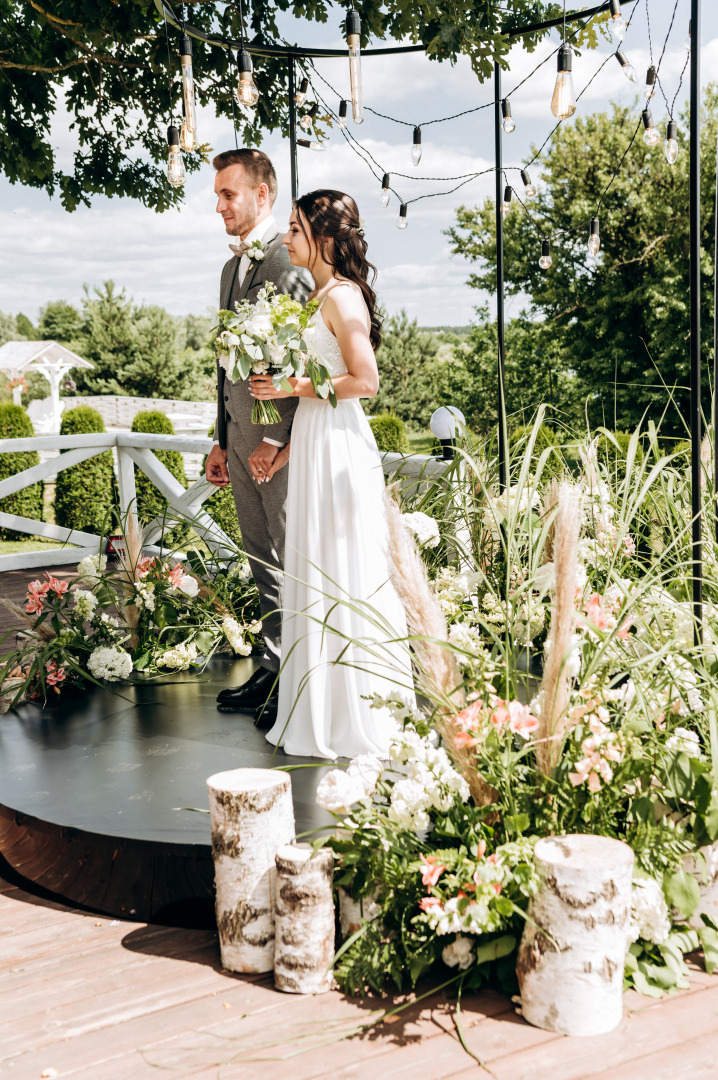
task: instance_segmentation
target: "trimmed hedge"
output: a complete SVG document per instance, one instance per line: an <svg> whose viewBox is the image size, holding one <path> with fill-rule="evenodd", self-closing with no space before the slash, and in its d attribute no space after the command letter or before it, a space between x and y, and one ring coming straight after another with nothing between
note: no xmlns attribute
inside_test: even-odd
<svg viewBox="0 0 718 1080"><path fill-rule="evenodd" d="M12 495L0 500L0 510L20 516L39 520L43 520L43 483L39 482ZM0 404L0 439L8 438L31 437L35 435L31 420L22 406L11 403ZM0 479L5 479L33 466L39 464L40 459L37 451L0 453ZM11 529L0 528L0 540L28 540L29 534Z"/></svg>
<svg viewBox="0 0 718 1080"><path fill-rule="evenodd" d="M161 517L167 508L167 501L160 493L149 478L138 469L135 469L138 519L145 524L157 517ZM175 431L171 420L159 410L139 411L135 416L130 429L134 432L175 435ZM186 489L187 483L181 451L153 450L155 456ZM165 535L163 542L165 546L178 547L189 538L189 525L178 525Z"/></svg>
<svg viewBox="0 0 718 1080"><path fill-rule="evenodd" d="M117 491L112 452L108 450L58 474L55 489L55 517L57 525L106 535L111 531L115 521L113 510L117 503ZM62 417L60 435L66 435L105 432L106 428L101 414L90 406L82 405L67 410Z"/></svg>
<svg viewBox="0 0 718 1080"><path fill-rule="evenodd" d="M410 448L406 434L403 420L392 412L386 411L369 420L370 425L380 452L408 453Z"/></svg>

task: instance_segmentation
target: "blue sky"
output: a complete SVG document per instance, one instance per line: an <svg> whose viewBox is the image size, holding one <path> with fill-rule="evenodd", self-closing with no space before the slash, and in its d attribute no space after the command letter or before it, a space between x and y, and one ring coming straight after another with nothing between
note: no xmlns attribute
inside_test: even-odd
<svg viewBox="0 0 718 1080"><path fill-rule="evenodd" d="M175 314L202 313L215 303L221 266L228 255L223 225L214 211L213 172L210 165L187 182L185 207L159 215L128 199L96 199L91 208L65 213L58 200L0 179L0 250L13 253L0 267L0 310L36 315L40 304L61 298L79 304L84 282L92 286L111 278L139 302L162 304ZM379 202L380 184L336 132L325 154L300 151L299 191L329 186L349 191L360 205L372 260L379 267L378 292L387 311L404 309L422 325L467 324L482 297L465 284L469 268L463 260L452 256L444 230L452 223L455 208L493 194L493 176L481 177L454 194L425 200L409 208L409 228L397 230L398 204L394 198L386 211ZM429 62L422 54L363 59L365 104L415 125L492 101L493 83L480 84L463 59L454 66ZM385 170L429 176L457 176L493 166L493 109L424 129L423 156L418 170L411 163L411 129L365 113L365 122L351 131ZM504 166L519 165L530 156L530 143L540 144L554 126L549 107L556 67L551 60L511 100L517 131L504 138ZM684 59L691 0L648 0L654 49L660 50L676 3L678 9L661 70L669 100L675 91ZM638 104L635 85L627 81L618 64L610 62L582 98L577 115L602 109L611 100ZM340 7L335 18L323 26L294 19L284 25L285 35L299 44L342 48ZM649 62L645 0L637 0L634 18L623 46L641 80ZM274 209L279 222L286 223L290 205L288 146L279 136L268 136L263 145L277 167L281 194ZM718 70L718 4L703 3L702 81ZM511 70L504 74L504 93L521 81L557 44L557 35L531 55L516 47L511 53ZM209 109L199 113L200 138L218 151L234 145L231 125L214 117ZM577 93L613 49L605 41L597 52L586 52L573 63ZM317 66L326 79L348 98L348 66L344 58L321 61ZM53 136L59 159L69 162L73 144L66 114L58 112ZM395 182L404 199L453 186L411 180ZM687 78L679 100L687 96ZM540 179L536 165L531 178Z"/></svg>

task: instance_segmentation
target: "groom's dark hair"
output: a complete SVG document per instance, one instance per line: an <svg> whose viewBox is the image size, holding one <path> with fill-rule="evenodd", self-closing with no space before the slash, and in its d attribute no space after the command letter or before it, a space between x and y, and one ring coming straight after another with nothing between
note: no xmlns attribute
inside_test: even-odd
<svg viewBox="0 0 718 1080"><path fill-rule="evenodd" d="M278 190L276 173L270 158L260 150L249 148L240 148L223 152L215 156L212 163L217 172L233 165L241 165L255 187L262 183L267 185L271 205L275 202Z"/></svg>

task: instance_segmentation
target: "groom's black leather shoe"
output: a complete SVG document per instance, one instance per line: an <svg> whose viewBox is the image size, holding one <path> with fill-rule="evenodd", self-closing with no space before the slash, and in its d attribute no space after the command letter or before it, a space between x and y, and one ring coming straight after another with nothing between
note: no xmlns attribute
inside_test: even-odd
<svg viewBox="0 0 718 1080"><path fill-rule="evenodd" d="M267 701L256 710L254 724L259 730L265 731L272 727L276 721L278 709L278 693L274 693Z"/></svg>
<svg viewBox="0 0 718 1080"><path fill-rule="evenodd" d="M217 697L217 703L220 710L227 711L243 711L252 713L266 701L272 690L277 677L276 673L260 667L254 673L247 682L239 687L223 689Z"/></svg>

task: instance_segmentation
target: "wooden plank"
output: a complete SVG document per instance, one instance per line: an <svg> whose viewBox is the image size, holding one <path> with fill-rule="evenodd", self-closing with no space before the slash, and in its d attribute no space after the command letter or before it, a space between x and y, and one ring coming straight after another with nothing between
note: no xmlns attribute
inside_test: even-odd
<svg viewBox="0 0 718 1080"><path fill-rule="evenodd" d="M0 498L3 498L37 482L91 458L102 452L104 447L93 447L69 450L64 453L0 481Z"/></svg>
<svg viewBox="0 0 718 1080"><path fill-rule="evenodd" d="M133 460L123 447L117 446L117 473L120 510L123 523L127 520L128 516L133 518L135 526L137 526L137 495Z"/></svg>
<svg viewBox="0 0 718 1080"><path fill-rule="evenodd" d="M587 1080L600 1076L601 1080L697 1080L701 1077L708 1079L716 1076L718 1057L718 1029L701 1035L700 1039L694 1038L692 1028L682 1032L682 1041L677 1043L669 1050L660 1050L607 1070L593 1071L585 1076Z"/></svg>
<svg viewBox="0 0 718 1080"><path fill-rule="evenodd" d="M99 552L100 536L79 530L70 529L34 519L30 519L6 512L0 510L0 526L7 528L12 528L35 535L73 545L89 546L95 544Z"/></svg>
<svg viewBox="0 0 718 1080"><path fill-rule="evenodd" d="M59 435L36 436L8 439L0 439L0 452L19 452L61 449L70 449L88 447L108 448L116 445L117 433L113 432L95 433L75 434L63 436Z"/></svg>
<svg viewBox="0 0 718 1080"><path fill-rule="evenodd" d="M209 436L188 436L155 434L135 432L128 433L117 433L117 446L134 449L161 450L177 450L183 452L203 454L209 453L214 441Z"/></svg>
<svg viewBox="0 0 718 1080"><path fill-rule="evenodd" d="M55 566L75 564L88 555L94 555L98 553L98 547L94 546L90 548L74 547L63 549L28 551L0 555L0 572L38 568L46 568L50 560Z"/></svg>

